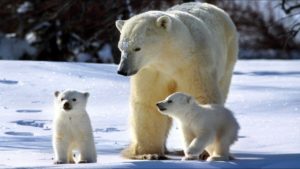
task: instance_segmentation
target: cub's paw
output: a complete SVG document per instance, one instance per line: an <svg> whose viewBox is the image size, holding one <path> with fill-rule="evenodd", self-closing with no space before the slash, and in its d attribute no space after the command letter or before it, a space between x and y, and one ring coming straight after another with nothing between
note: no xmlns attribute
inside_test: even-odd
<svg viewBox="0 0 300 169"><path fill-rule="evenodd" d="M54 164L66 164L66 162L61 160L56 160L55 159Z"/></svg>
<svg viewBox="0 0 300 169"><path fill-rule="evenodd" d="M78 164L85 163L97 163L97 160L91 160L87 159L89 160L82 160L78 161Z"/></svg>
<svg viewBox="0 0 300 169"><path fill-rule="evenodd" d="M229 157L223 156L213 156L211 157L210 157L206 160L209 161L229 161Z"/></svg>
<svg viewBox="0 0 300 169"><path fill-rule="evenodd" d="M209 153L208 152L204 150L200 155L199 158L201 160L207 160L209 156Z"/></svg>
<svg viewBox="0 0 300 169"><path fill-rule="evenodd" d="M86 160L81 160L77 163L88 163L88 161Z"/></svg>

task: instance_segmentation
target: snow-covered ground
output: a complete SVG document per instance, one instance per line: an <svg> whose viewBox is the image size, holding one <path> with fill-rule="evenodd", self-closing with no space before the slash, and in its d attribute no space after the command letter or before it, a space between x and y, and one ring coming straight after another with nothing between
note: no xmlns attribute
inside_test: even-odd
<svg viewBox="0 0 300 169"><path fill-rule="evenodd" d="M174 160L158 161L135 161L123 159L120 155L120 151L129 144L128 116L129 112L129 79L116 74L116 65L110 65L71 63L39 62L6 61L0 61L0 168L20 167L33 168L156 168L300 168L300 61L238 61L233 78L230 94L226 105L234 111L241 126L239 140L232 148L232 152L237 160L228 162L179 161L180 157L170 157ZM67 88L83 90L91 93L87 109L92 121L98 156L98 164L58 165L53 165L53 152L51 144L51 126L53 114L53 99L55 90L62 90ZM178 130L175 124L168 140L168 149L180 149L181 145Z"/></svg>

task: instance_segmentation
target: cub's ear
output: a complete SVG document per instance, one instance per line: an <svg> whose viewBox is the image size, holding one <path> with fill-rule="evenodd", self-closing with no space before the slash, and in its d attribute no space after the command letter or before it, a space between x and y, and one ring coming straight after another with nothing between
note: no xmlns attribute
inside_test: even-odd
<svg viewBox="0 0 300 169"><path fill-rule="evenodd" d="M187 96L187 103L190 104L192 100L192 97L191 96Z"/></svg>
<svg viewBox="0 0 300 169"><path fill-rule="evenodd" d="M122 28L125 23L125 20L117 20L115 23L116 26L119 31L121 32Z"/></svg>
<svg viewBox="0 0 300 169"><path fill-rule="evenodd" d="M58 97L60 93L59 91L55 91L54 93L55 97Z"/></svg>
<svg viewBox="0 0 300 169"><path fill-rule="evenodd" d="M87 92L85 92L83 93L86 98L88 98L90 94Z"/></svg>
<svg viewBox="0 0 300 169"><path fill-rule="evenodd" d="M168 31L172 28L171 27L172 21L170 17L165 15L166 16L163 16L159 17L156 21L156 25L160 28L162 28Z"/></svg>

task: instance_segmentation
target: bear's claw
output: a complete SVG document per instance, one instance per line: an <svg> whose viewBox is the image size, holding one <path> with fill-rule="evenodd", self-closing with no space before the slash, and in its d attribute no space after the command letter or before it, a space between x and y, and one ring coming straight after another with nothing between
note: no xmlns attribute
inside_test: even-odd
<svg viewBox="0 0 300 169"><path fill-rule="evenodd" d="M184 151L182 150L177 150L173 151L166 151L166 154L171 155L180 156L184 156ZM206 160L209 156L208 152L204 150L199 156L199 159L202 160Z"/></svg>
<svg viewBox="0 0 300 169"><path fill-rule="evenodd" d="M166 156L157 154L143 154L145 155L141 155L141 159L146 160L167 160L168 158Z"/></svg>

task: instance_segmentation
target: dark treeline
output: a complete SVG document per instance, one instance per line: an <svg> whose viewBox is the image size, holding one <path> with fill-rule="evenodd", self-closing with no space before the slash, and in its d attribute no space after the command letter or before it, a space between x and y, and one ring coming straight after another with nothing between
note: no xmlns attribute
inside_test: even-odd
<svg viewBox="0 0 300 169"><path fill-rule="evenodd" d="M99 63L108 62L118 63L120 54L117 48L117 42L119 37L119 33L115 27L115 20L120 19L127 19L131 16L149 10L164 10L175 4L191 1L177 0L163 0L159 1L155 0L68 0L64 1L58 0L1 0L0 3L0 38L15 38L26 39L36 50L35 56L25 55L17 59L51 60L58 61L74 61L95 62ZM296 1L292 2L286 1L266 2L260 5L260 1L231 1L206 0L206 2L215 4L228 12L237 26L240 36L241 58L255 58L265 54L272 58L288 59L293 57L292 53L299 50L299 44L295 38L300 28L296 25L288 26L284 24L283 20L292 20L296 8L290 9L293 6L297 5ZM276 10L281 10L286 12L286 18L279 20L273 16L277 15ZM264 15L264 12L257 9L262 6L268 15ZM112 55L111 59L107 59L107 55Z"/></svg>

